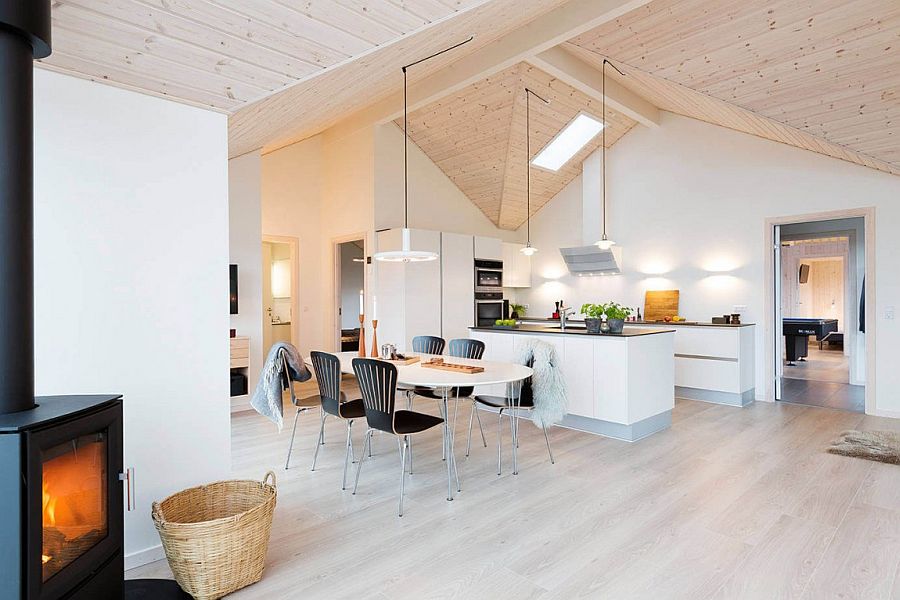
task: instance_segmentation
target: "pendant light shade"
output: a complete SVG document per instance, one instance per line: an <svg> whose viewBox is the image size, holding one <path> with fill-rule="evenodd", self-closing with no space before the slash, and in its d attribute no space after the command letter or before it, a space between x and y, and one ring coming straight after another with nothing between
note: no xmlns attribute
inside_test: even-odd
<svg viewBox="0 0 900 600"><path fill-rule="evenodd" d="M604 57L602 65L602 80L601 84L602 106L602 118L603 124L601 146L602 194L601 198L602 204L602 238L594 244L602 250L608 250L617 243L609 239L607 233L607 213L606 190L606 132L607 128L606 111L606 99L605 90L606 76L605 72L606 66L610 62ZM624 76L624 74L614 65L612 65L615 70Z"/></svg>
<svg viewBox="0 0 900 600"><path fill-rule="evenodd" d="M526 256L531 256L539 250L531 245L530 232L530 217L531 213L530 204L531 161L532 160L530 148L530 97L533 95L546 104L550 102L526 87L525 89L526 95L526 157L527 179L526 191L527 213L527 238L526 245L519 250Z"/></svg>
<svg viewBox="0 0 900 600"><path fill-rule="evenodd" d="M385 262L399 262L403 263L435 261L440 257L437 252L411 250L410 232L408 220L408 91L407 72L408 68L447 52L472 41L473 36L466 40L443 50L402 67L403 77L403 99L404 109L403 113L404 153L404 226L401 232L402 239L400 250L378 252L374 254L375 260Z"/></svg>
<svg viewBox="0 0 900 600"><path fill-rule="evenodd" d="M411 250L410 237L410 230L406 228L401 229L402 237L401 250L380 252L375 254L376 260L387 262L399 262L403 263L418 262L426 262L436 260L439 256L437 253L428 251L419 251Z"/></svg>

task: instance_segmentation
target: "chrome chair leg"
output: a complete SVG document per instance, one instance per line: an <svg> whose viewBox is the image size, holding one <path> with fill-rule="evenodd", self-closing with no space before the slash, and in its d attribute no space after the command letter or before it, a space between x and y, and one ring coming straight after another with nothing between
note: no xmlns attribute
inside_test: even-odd
<svg viewBox="0 0 900 600"><path fill-rule="evenodd" d="M408 441L407 436L403 436L403 440L400 445L401 465L400 499L399 500L399 511L398 516L403 517L403 504L405 483L406 467L406 453Z"/></svg>
<svg viewBox="0 0 900 600"><path fill-rule="evenodd" d="M471 441L472 431L472 427L475 413L477 409L474 400L472 406L472 410L470 413L470 418L468 426L467 441L465 456L468 458L470 454Z"/></svg>
<svg viewBox="0 0 900 600"><path fill-rule="evenodd" d="M502 472L502 428L503 408L499 409L498 426L498 471L497 473L499 477Z"/></svg>
<svg viewBox="0 0 900 600"><path fill-rule="evenodd" d="M318 452L321 445L324 445L324 426L326 415L323 409L321 413L320 431L314 454L313 462L312 464L311 471L315 470Z"/></svg>
<svg viewBox="0 0 900 600"><path fill-rule="evenodd" d="M370 444L372 429L368 429L366 433L363 451L357 466L357 471L355 479L355 482L352 494L356 496L361 469L366 456L366 450Z"/></svg>
<svg viewBox="0 0 900 600"><path fill-rule="evenodd" d="M344 461L342 481L342 490L346 490L346 478L348 467L348 462L352 464L353 459L352 444L352 439L351 435L352 431L353 419L347 419L347 439L346 452Z"/></svg>
<svg viewBox="0 0 900 600"><path fill-rule="evenodd" d="M285 470L289 470L289 465L292 452L298 419L301 411L299 407L296 412L292 430L292 433L289 445L289 449L286 460L285 465Z"/></svg>
<svg viewBox="0 0 900 600"><path fill-rule="evenodd" d="M551 464L556 464L553 457L549 439L548 428L544 426L543 430L548 451L550 458Z"/></svg>
<svg viewBox="0 0 900 600"><path fill-rule="evenodd" d="M479 428L483 442L485 449L487 446L486 440L482 423L480 418L480 414L477 408L477 403L473 401L473 410L475 414L477 421L479 425Z"/></svg>

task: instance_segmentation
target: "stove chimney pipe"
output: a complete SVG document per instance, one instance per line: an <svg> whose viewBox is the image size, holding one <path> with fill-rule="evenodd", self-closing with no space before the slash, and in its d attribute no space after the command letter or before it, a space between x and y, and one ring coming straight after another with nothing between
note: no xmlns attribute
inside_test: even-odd
<svg viewBox="0 0 900 600"><path fill-rule="evenodd" d="M0 0L0 415L34 408L34 282L33 187L33 60L50 55L50 0Z"/></svg>

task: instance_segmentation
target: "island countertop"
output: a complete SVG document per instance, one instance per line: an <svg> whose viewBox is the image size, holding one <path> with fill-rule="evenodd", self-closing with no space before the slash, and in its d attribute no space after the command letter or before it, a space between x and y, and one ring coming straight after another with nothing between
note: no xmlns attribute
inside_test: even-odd
<svg viewBox="0 0 900 600"><path fill-rule="evenodd" d="M575 335L594 338L628 338L667 333L674 333L673 329L650 329L625 327L622 333L616 334L611 333L601 334L588 333L584 326L576 326L568 327L564 330L558 327L535 325L520 325L514 328L492 327L494 326L469 327L473 331L482 331L495 333L569 335Z"/></svg>
<svg viewBox="0 0 900 600"><path fill-rule="evenodd" d="M669 322L649 321L641 320L639 321L626 321L626 326L651 326L668 327L672 326L683 327L702 327L733 328L750 327L755 325L752 323L745 323L733 324L692 321ZM559 323L559 319L550 317L530 317L526 316L519 319L522 323ZM576 327L584 327L584 321L580 319L568 319L569 326Z"/></svg>

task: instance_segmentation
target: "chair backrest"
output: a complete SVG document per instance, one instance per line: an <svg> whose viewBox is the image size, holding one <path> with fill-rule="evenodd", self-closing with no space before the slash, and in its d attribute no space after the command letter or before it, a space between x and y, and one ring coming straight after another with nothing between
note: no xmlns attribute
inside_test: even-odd
<svg viewBox="0 0 900 600"><path fill-rule="evenodd" d="M473 359L481 359L485 350L485 345L483 341L472 339L454 339L450 341L448 348L448 355L454 357Z"/></svg>
<svg viewBox="0 0 900 600"><path fill-rule="evenodd" d="M282 363L281 384L282 390L286 389L290 391L290 397L293 405L297 405L299 401L295 393L292 380L290 374L287 351L284 349L279 350L279 356Z"/></svg>
<svg viewBox="0 0 900 600"><path fill-rule="evenodd" d="M413 352L439 355L443 353L446 342L443 338L435 336L415 336L412 341Z"/></svg>
<svg viewBox="0 0 900 600"><path fill-rule="evenodd" d="M319 394L321 398L339 402L340 398L341 374L339 358L335 355L328 353L317 351L311 351L310 358L317 381L319 390Z"/></svg>
<svg viewBox="0 0 900 600"><path fill-rule="evenodd" d="M363 358L353 358L352 363L353 369L358 381L364 405L366 417L369 427L394 434L393 420L395 408L395 396L397 381L397 368L392 364L382 360Z"/></svg>

